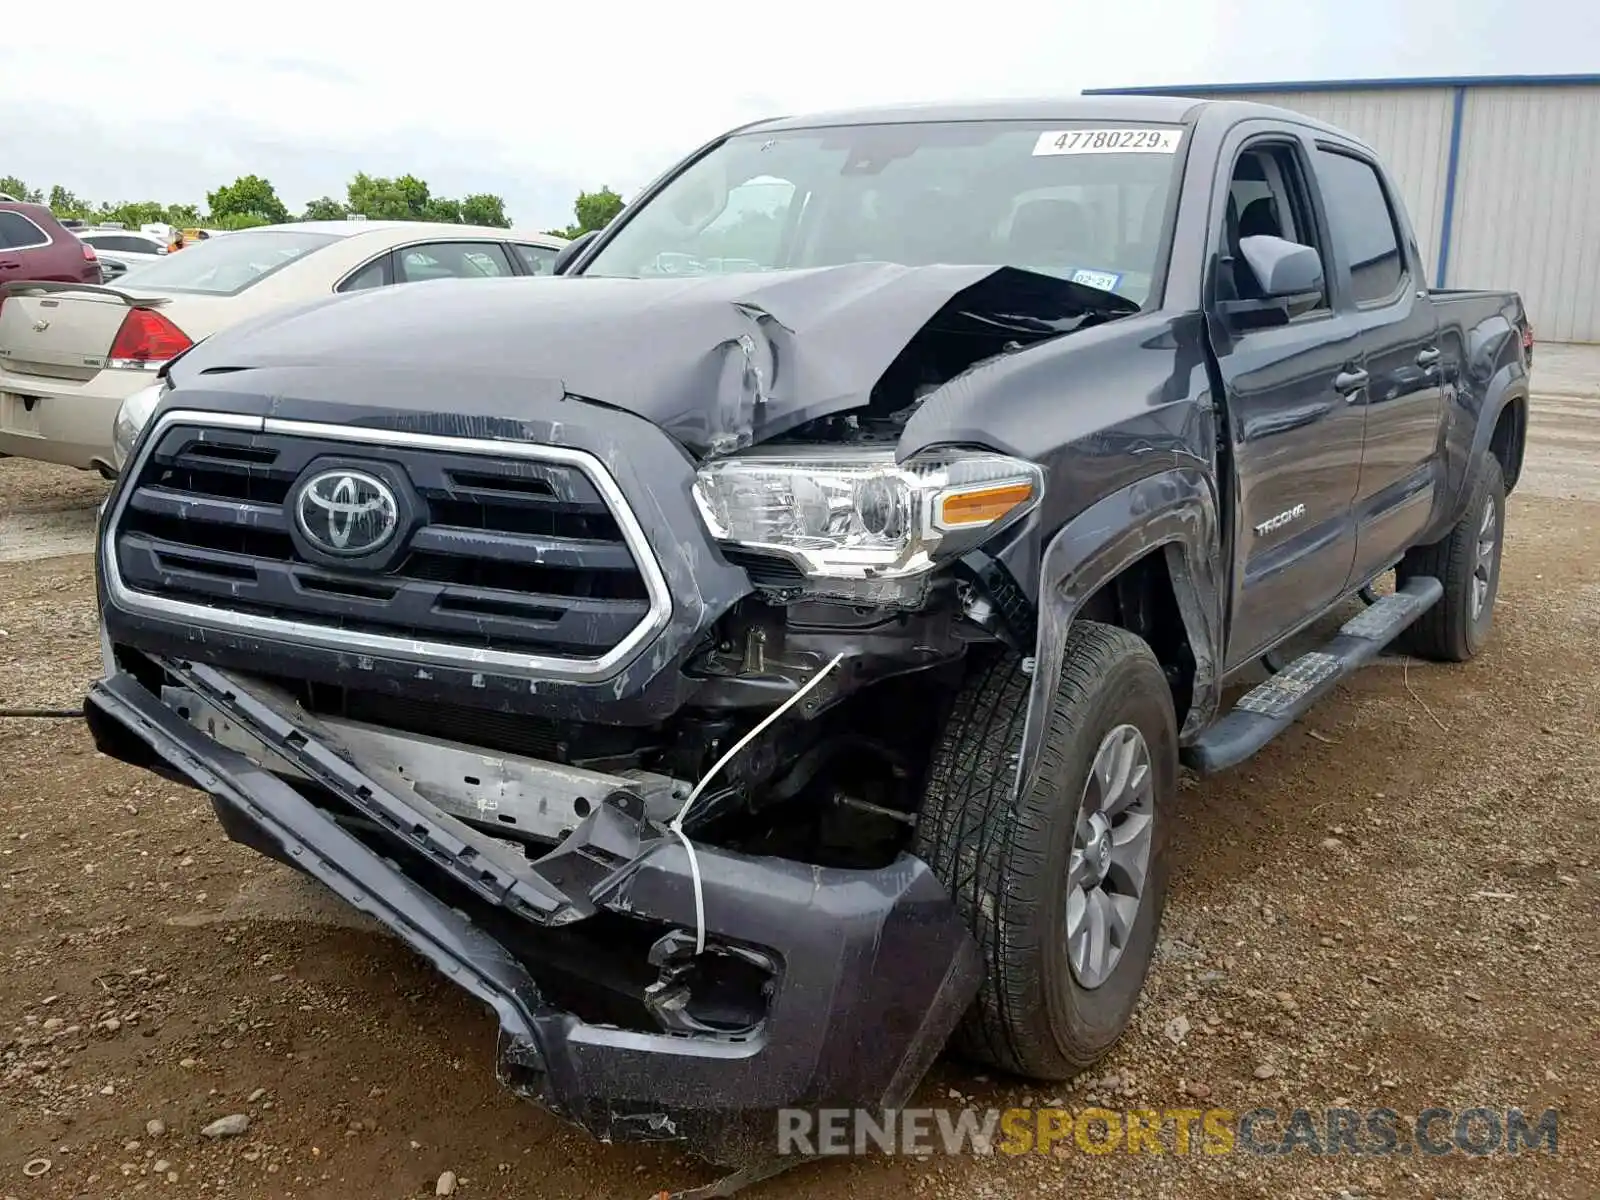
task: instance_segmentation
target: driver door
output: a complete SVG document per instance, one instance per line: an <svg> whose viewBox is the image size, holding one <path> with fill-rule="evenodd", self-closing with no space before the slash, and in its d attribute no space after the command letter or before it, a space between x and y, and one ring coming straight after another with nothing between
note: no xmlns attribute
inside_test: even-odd
<svg viewBox="0 0 1600 1200"><path fill-rule="evenodd" d="M1364 431L1363 408L1351 402L1363 363L1362 326L1339 290L1320 203L1307 167L1309 149L1300 139L1281 130L1251 138L1247 126L1224 154L1233 161L1226 194L1215 199L1214 260L1210 321L1222 379L1232 462L1232 548L1227 669L1243 665L1316 616L1342 595L1351 574L1356 549L1354 507L1360 476ZM1239 238L1266 234L1317 248L1324 264L1325 287L1320 303L1279 326L1250 328L1220 314L1216 301L1253 295L1254 281L1239 251Z"/></svg>

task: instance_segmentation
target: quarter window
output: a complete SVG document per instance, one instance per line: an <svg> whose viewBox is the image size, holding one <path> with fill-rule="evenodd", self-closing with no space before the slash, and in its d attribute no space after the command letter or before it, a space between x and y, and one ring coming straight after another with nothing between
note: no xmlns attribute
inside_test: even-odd
<svg viewBox="0 0 1600 1200"><path fill-rule="evenodd" d="M550 275L559 251L546 247L517 243L515 249L529 274L538 275Z"/></svg>
<svg viewBox="0 0 1600 1200"><path fill-rule="evenodd" d="M337 289L340 293L386 286L392 282L390 270L390 255L384 254L356 272L344 281Z"/></svg>
<svg viewBox="0 0 1600 1200"><path fill-rule="evenodd" d="M1384 300L1397 293L1406 274L1394 213L1375 168L1363 160L1344 153L1323 149L1317 152L1317 171L1331 224L1349 259L1352 297L1359 304Z"/></svg>

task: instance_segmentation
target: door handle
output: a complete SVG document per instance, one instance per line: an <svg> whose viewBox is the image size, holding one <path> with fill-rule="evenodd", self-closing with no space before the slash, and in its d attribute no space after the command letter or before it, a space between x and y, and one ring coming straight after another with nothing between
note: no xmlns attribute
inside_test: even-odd
<svg viewBox="0 0 1600 1200"><path fill-rule="evenodd" d="M1437 363L1441 357L1441 351L1435 347L1426 347L1415 356L1417 365L1423 367L1430 367Z"/></svg>
<svg viewBox="0 0 1600 1200"><path fill-rule="evenodd" d="M1341 371L1333 380L1335 390L1347 396L1366 386L1370 377L1368 372L1363 369Z"/></svg>

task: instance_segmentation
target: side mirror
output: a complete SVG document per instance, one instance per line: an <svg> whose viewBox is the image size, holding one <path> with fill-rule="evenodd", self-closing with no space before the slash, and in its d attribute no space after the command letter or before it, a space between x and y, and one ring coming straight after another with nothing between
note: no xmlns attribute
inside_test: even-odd
<svg viewBox="0 0 1600 1200"><path fill-rule="evenodd" d="M599 230L590 230L581 234L566 245L558 252L552 264L551 271L552 275L562 275L574 261L598 234Z"/></svg>
<svg viewBox="0 0 1600 1200"><path fill-rule="evenodd" d="M1224 300L1218 308L1240 330L1286 325L1294 316L1320 303L1324 293L1324 277L1321 259L1316 249L1273 236L1259 235L1240 239L1240 254L1256 285L1258 297Z"/></svg>
<svg viewBox="0 0 1600 1200"><path fill-rule="evenodd" d="M1289 300L1313 293L1320 295L1323 289L1324 279L1320 256L1315 249L1274 236L1261 235L1242 238L1240 242L1241 253L1266 298Z"/></svg>

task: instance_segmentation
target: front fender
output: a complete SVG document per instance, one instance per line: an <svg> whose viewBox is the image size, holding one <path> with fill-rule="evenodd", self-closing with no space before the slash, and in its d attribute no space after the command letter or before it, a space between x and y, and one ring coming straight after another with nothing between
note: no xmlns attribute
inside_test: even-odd
<svg viewBox="0 0 1600 1200"><path fill-rule="evenodd" d="M1197 465L1164 470L1111 493L1062 526L1045 548L1040 565L1041 588L1032 680L1015 785L1017 798L1029 794L1037 781L1041 752L1060 678L1068 632L1084 602L1106 583L1152 551L1163 550L1195 662L1194 698L1180 737L1189 740L1210 723L1219 702L1222 635L1221 589L1217 579L1217 564L1221 561L1220 532L1215 491L1210 475Z"/></svg>

